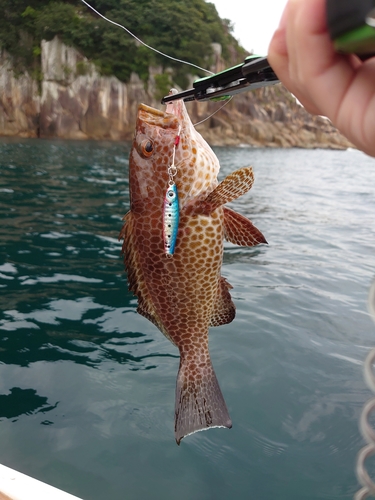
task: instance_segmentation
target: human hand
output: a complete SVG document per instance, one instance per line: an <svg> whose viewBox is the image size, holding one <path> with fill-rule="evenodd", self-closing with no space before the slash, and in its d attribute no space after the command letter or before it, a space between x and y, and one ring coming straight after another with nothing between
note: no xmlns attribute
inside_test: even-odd
<svg viewBox="0 0 375 500"><path fill-rule="evenodd" d="M344 55L336 53L327 30L325 0L289 0L284 11L279 27L274 34L269 47L268 60L278 77L310 113L327 116L338 129L357 147L370 155L375 156L375 57L363 62L355 55Z"/></svg>

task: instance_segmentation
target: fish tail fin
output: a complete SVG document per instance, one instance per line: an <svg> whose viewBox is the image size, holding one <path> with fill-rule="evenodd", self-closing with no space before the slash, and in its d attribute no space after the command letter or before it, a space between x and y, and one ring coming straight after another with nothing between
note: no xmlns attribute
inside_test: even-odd
<svg viewBox="0 0 375 500"><path fill-rule="evenodd" d="M175 437L177 444L187 435L214 427L221 427L232 428L232 423L211 362L209 355L205 356L205 362L202 363L200 359L188 362L182 354L180 361L179 371L177 376L175 410Z"/></svg>

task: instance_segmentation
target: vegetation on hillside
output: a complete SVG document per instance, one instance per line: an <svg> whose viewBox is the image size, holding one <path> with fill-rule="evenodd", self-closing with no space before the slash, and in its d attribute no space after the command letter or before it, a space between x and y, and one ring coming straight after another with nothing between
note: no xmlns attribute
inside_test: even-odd
<svg viewBox="0 0 375 500"><path fill-rule="evenodd" d="M98 16L79 0L0 0L0 46L14 56L18 71L31 68L36 74L40 68L40 43L42 39L49 40L58 35L64 43L76 47L89 59L94 62L103 75L114 75L124 82L128 81L132 71L136 72L146 81L148 77L148 69L150 65L160 65L164 68L169 67L173 69L173 80L182 86L186 84L186 74L192 71L190 67L167 59L155 53L136 42L130 35L120 28L110 24ZM203 0L109 0L90 0L90 4L105 16L125 26L144 42L176 58L186 60L203 67L210 66L212 55L211 42L221 43L224 60L230 64L237 62L232 58L243 59L245 53L231 34L232 28L230 21L220 19L214 5Z"/></svg>

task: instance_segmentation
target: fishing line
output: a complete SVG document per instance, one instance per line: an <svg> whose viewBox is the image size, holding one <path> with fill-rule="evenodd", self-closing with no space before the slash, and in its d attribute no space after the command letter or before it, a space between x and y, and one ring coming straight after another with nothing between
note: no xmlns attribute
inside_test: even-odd
<svg viewBox="0 0 375 500"><path fill-rule="evenodd" d="M207 117L200 121L192 125L195 127L199 125L207 120L213 116L222 109L233 99L233 95L229 97L229 98L221 107L216 110L211 114Z"/></svg>
<svg viewBox="0 0 375 500"><path fill-rule="evenodd" d="M160 51L151 46L144 42L140 39L127 28L124 26L106 17L98 11L85 0L81 0L83 3L99 16L106 21L125 30L125 31L141 44L147 48L162 56L179 63L185 64L205 72L213 75L214 73L206 69L187 61L176 58ZM193 125L195 127L201 124L213 116L222 109L232 100L233 96L229 96L231 97L219 108L211 114L202 120L198 122Z"/></svg>
<svg viewBox="0 0 375 500"><path fill-rule="evenodd" d="M214 73L206 69L194 64L171 56L158 50L151 46L147 44L140 39L128 29L124 26L106 17L99 12L93 7L85 0L81 0L84 4L103 19L108 22L123 29L136 40L144 46L149 49L173 61L183 63L181 64L186 64L200 70L213 75Z"/></svg>

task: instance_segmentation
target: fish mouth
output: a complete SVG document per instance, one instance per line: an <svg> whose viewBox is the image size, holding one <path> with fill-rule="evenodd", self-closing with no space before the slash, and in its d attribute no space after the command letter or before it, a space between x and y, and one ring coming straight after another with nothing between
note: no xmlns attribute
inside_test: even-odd
<svg viewBox="0 0 375 500"><path fill-rule="evenodd" d="M145 104L141 103L138 107L138 121L147 123L150 125L154 125L162 127L163 129L172 128L179 128L179 118L174 114L168 113L149 106Z"/></svg>
<svg viewBox="0 0 375 500"><path fill-rule="evenodd" d="M143 111L154 116L159 117L164 117L165 113L162 111L155 108L149 106L145 104L141 103L140 105L139 103L139 111Z"/></svg>

